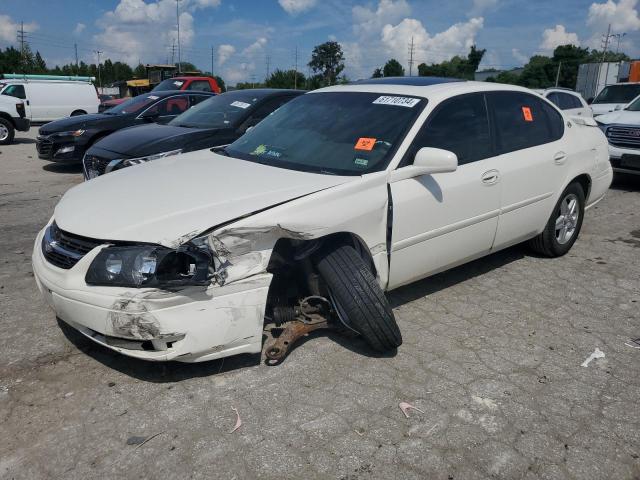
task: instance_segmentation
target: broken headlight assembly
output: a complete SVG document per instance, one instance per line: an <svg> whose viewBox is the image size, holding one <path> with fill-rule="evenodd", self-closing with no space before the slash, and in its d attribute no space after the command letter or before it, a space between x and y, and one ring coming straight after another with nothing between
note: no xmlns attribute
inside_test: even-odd
<svg viewBox="0 0 640 480"><path fill-rule="evenodd" d="M208 285L213 273L213 265L212 258L209 252L191 245L173 249L155 245L134 245L130 246L110 246L103 248L90 265L86 275L85 280L88 285L103 286L113 286L139 288L153 287L162 288L177 288L189 286Z"/></svg>

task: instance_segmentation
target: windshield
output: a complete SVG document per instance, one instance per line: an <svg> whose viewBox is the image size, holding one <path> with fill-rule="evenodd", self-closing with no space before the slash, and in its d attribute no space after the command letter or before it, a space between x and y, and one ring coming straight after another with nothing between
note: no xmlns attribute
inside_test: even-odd
<svg viewBox="0 0 640 480"><path fill-rule="evenodd" d="M154 87L152 91L180 90L186 81L178 79L166 79L161 82L155 87Z"/></svg>
<svg viewBox="0 0 640 480"><path fill-rule="evenodd" d="M277 110L227 148L226 152L233 157L290 169L332 174L355 175L382 170L386 167L393 153L419 113L424 107L426 100L412 97L355 92L328 92L303 95L289 102Z"/></svg>
<svg viewBox="0 0 640 480"><path fill-rule="evenodd" d="M233 92L210 98L198 104L172 120L169 124L175 126L198 128L217 128L236 127L246 116L252 110L253 105L260 101L262 97L259 97L249 92Z"/></svg>
<svg viewBox="0 0 640 480"><path fill-rule="evenodd" d="M112 115L131 114L137 114L160 98L159 96L147 94L148 95L141 95L130 99L104 112L106 114Z"/></svg>
<svg viewBox="0 0 640 480"><path fill-rule="evenodd" d="M631 103L630 103L626 110L631 111L640 111L640 96L639 96Z"/></svg>
<svg viewBox="0 0 640 480"><path fill-rule="evenodd" d="M640 84L630 84L626 85L613 85L605 87L592 102L594 104L615 104L613 103L625 104L633 100L636 96L640 95Z"/></svg>

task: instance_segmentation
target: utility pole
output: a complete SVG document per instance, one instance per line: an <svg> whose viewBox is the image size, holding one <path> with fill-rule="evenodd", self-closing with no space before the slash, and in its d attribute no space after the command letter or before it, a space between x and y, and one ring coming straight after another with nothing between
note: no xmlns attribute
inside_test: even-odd
<svg viewBox="0 0 640 480"><path fill-rule="evenodd" d="M176 0L176 5L177 27L177 33L178 55L178 73L181 73L181 55L180 34L179 9L179 2L182 0Z"/></svg>
<svg viewBox="0 0 640 480"><path fill-rule="evenodd" d="M412 76L412 69L414 62L413 58L414 58L415 47L414 44L414 38L412 35L411 40L411 42L409 46L409 76Z"/></svg>
<svg viewBox="0 0 640 480"><path fill-rule="evenodd" d="M625 33L620 33L616 34L613 34L612 37L616 37L617 38L617 42L616 55L619 53L620 45L622 38L628 34Z"/></svg>
<svg viewBox="0 0 640 480"><path fill-rule="evenodd" d="M211 46L211 73L212 77L214 73L214 48L215 47Z"/></svg>
<svg viewBox="0 0 640 480"><path fill-rule="evenodd" d="M18 32L18 40L20 44L21 63L22 67L23 73L26 73L26 63L25 52L26 34L24 30L24 24L22 20Z"/></svg>
<svg viewBox="0 0 640 480"><path fill-rule="evenodd" d="M78 67L78 54L77 43L74 43L75 55L75 62L77 69Z"/></svg>
<svg viewBox="0 0 640 480"><path fill-rule="evenodd" d="M103 52L104 51L94 50L94 52L97 56L98 63L97 65L97 69L99 85L102 94L101 72L100 71L100 56Z"/></svg>
<svg viewBox="0 0 640 480"><path fill-rule="evenodd" d="M297 80L298 56L298 51L297 44L295 48L294 65L294 89L297 90Z"/></svg>
<svg viewBox="0 0 640 480"><path fill-rule="evenodd" d="M559 80L561 68L562 63L560 60L558 67L556 79L555 83L555 87L558 87Z"/></svg>
<svg viewBox="0 0 640 480"><path fill-rule="evenodd" d="M266 63L266 75L265 79L268 80L270 75L270 62L271 58L270 55L266 55L265 61Z"/></svg>
<svg viewBox="0 0 640 480"><path fill-rule="evenodd" d="M175 58L176 48L175 39L174 39L172 44L171 51L171 64L175 65Z"/></svg>
<svg viewBox="0 0 640 480"><path fill-rule="evenodd" d="M603 41L604 41L603 52L602 59L600 67L600 71L602 68L602 66L606 59L606 55L609 44L609 43L611 36L611 24L609 24L608 27L607 33ZM604 86L606 87L608 84L608 76L609 64L607 61L607 68L605 73Z"/></svg>

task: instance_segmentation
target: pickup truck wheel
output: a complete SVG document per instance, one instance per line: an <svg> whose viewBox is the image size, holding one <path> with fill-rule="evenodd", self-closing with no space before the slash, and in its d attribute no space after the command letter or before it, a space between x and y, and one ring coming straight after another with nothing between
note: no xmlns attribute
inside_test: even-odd
<svg viewBox="0 0 640 480"><path fill-rule="evenodd" d="M14 140L15 130L12 124L7 120L3 118L0 118L0 145L8 145Z"/></svg>
<svg viewBox="0 0 640 480"><path fill-rule="evenodd" d="M581 229L584 215L585 194L581 186L577 183L571 183L561 195L543 232L531 240L529 244L533 250L542 255L549 257L558 257L567 253L571 248L575 242Z"/></svg>
<svg viewBox="0 0 640 480"><path fill-rule="evenodd" d="M391 308L383 292L378 285L374 276L361 257L351 246L342 245L328 248L318 259L317 267L329 290L331 299L341 321L348 327L358 332L373 349L379 352L383 352L395 349L402 344L402 337Z"/></svg>

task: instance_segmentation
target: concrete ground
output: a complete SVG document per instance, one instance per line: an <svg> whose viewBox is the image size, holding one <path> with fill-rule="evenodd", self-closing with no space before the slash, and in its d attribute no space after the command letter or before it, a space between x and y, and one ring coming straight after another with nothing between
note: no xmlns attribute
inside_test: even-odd
<svg viewBox="0 0 640 480"><path fill-rule="evenodd" d="M553 260L536 257L520 246L395 291L390 296L405 342L394 356L374 357L359 340L318 334L300 346L279 367L265 367L255 355L199 364L153 364L126 358L99 347L59 323L38 295L30 265L33 238L52 214L54 205L68 188L81 181L80 168L50 164L36 158L33 128L29 134L18 134L18 144L0 147L0 477L21 479L152 478L233 478L446 479L512 478L640 479L640 352L629 340L640 337L640 178L620 178L602 203L588 212L580 238L568 256ZM118 215L106 205L86 205L100 215ZM406 401L418 408L407 419L397 405ZM605 355L584 367L580 365L598 347ZM229 433L235 422L234 406L244 422L236 433Z"/></svg>

